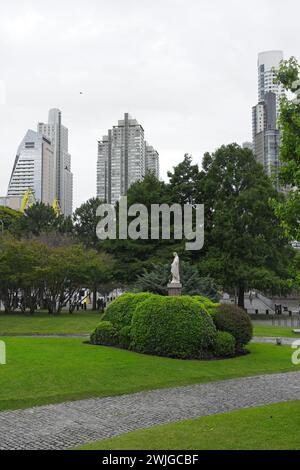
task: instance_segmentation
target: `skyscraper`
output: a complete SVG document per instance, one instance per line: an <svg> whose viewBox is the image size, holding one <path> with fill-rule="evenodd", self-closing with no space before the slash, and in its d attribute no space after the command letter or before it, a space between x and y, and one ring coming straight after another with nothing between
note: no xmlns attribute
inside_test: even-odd
<svg viewBox="0 0 300 470"><path fill-rule="evenodd" d="M146 148L143 127L126 112L123 119L118 122L98 143L97 178L97 196L101 199L113 204L120 199L122 195L126 194L130 186L134 183L143 179L146 172ZM149 157L148 161L152 163L149 149Z"/></svg>
<svg viewBox="0 0 300 470"><path fill-rule="evenodd" d="M258 54L258 64L257 62L258 70L258 101L260 102L264 101L265 97L265 93L270 92L275 93L277 102L276 104L278 108L280 98L283 94L283 89L281 85L274 83L275 75L274 70L278 69L281 61L283 60L283 52L274 50L275 51L268 51L262 52Z"/></svg>
<svg viewBox="0 0 300 470"><path fill-rule="evenodd" d="M55 190L55 196L60 206L62 213L67 216L72 214L73 194L73 175L71 171L71 156L68 151L68 129L62 125L62 112L58 109L51 109L49 112L48 123L38 123L38 133L47 137L51 141L54 153Z"/></svg>
<svg viewBox="0 0 300 470"><path fill-rule="evenodd" d="M280 163L279 159L280 139L280 133L278 127L278 116L280 100L284 92L281 85L274 83L275 75L274 70L278 69L280 63L283 59L283 55L282 51L269 51L258 54L258 104L252 108L252 121L253 149L257 161L263 165L266 172L269 176L276 175Z"/></svg>
<svg viewBox="0 0 300 470"><path fill-rule="evenodd" d="M47 204L52 204L54 195L54 158L53 151L50 140L43 136L32 130L28 130L18 149L13 168L8 188L7 198L17 198L22 199L28 189L32 190L37 201Z"/></svg>
<svg viewBox="0 0 300 470"><path fill-rule="evenodd" d="M146 173L149 172L153 173L158 179L159 177L159 155L157 151L151 146L146 142L145 143L145 167Z"/></svg>

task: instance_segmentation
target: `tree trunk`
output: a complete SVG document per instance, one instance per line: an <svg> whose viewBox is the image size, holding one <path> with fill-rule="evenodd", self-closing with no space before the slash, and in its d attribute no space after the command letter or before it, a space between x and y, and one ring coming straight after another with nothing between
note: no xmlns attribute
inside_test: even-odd
<svg viewBox="0 0 300 470"><path fill-rule="evenodd" d="M97 310L97 287L94 287L93 292L93 297L92 308L94 311Z"/></svg>
<svg viewBox="0 0 300 470"><path fill-rule="evenodd" d="M245 289L243 285L240 285L238 288L238 306L243 309L245 308L244 305L244 299Z"/></svg>

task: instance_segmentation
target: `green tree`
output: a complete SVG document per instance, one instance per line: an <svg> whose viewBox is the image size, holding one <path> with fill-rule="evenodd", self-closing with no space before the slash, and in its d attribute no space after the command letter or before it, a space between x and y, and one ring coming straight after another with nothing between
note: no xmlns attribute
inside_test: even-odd
<svg viewBox="0 0 300 470"><path fill-rule="evenodd" d="M98 198L91 198L76 209L73 215L74 231L76 236L84 245L89 247L98 248L99 242L96 232L96 228L100 218L96 216L97 207L98 208L102 201Z"/></svg>
<svg viewBox="0 0 300 470"><path fill-rule="evenodd" d="M298 93L298 99L289 99L290 92L295 92L297 87L300 88L300 65L293 56L290 59L282 62L277 73L277 82L282 84L287 93L281 100L280 108L279 123L281 134L280 160L282 163L279 173L279 182L282 186L286 186L289 190L283 201L273 201L276 212L280 219L286 234L290 239L300 240L300 221L299 217L300 209L300 96Z"/></svg>
<svg viewBox="0 0 300 470"><path fill-rule="evenodd" d="M173 251L181 251L181 241L167 240L152 240L150 234L150 229L148 235L148 240L132 240L130 239L124 240L118 238L119 227L117 224L117 240L107 240L101 243L101 248L115 258L115 278L119 280L121 286L129 285L134 283L138 275L142 272L143 268L149 268L154 263L160 262L165 259L169 259ZM127 195L128 208L134 204L142 204L147 207L150 221L150 216L151 204L169 204L171 200L170 192L167 185L163 182L159 181L152 173L146 175L143 181L135 182L129 189ZM119 206L117 203L116 209L118 221ZM127 222L130 223L134 217L128 217Z"/></svg>
<svg viewBox="0 0 300 470"><path fill-rule="evenodd" d="M206 205L205 235L206 239L206 250L200 263L201 272L209 273L227 289L234 288L238 290L238 305L244 308L244 294L246 289L252 288L272 290L280 290L285 284L283 280L288 278L289 258L292 256L277 217L269 202L271 198L279 201L280 197L273 187L271 181L265 174L262 166L257 163L251 151L242 148L236 144L220 147L213 155L206 154L203 163L203 170L199 195Z"/></svg>
<svg viewBox="0 0 300 470"><path fill-rule="evenodd" d="M12 209L8 208L9 207L0 206L0 233L5 232L7 231L11 233L15 233L18 222L21 216L21 213Z"/></svg>
<svg viewBox="0 0 300 470"><path fill-rule="evenodd" d="M26 209L20 218L17 230L18 234L22 237L28 236L32 235L37 236L44 232L58 231L69 231L70 229L69 225L70 221L69 219L65 220L63 215L57 215L52 207L41 202L38 202Z"/></svg>
<svg viewBox="0 0 300 470"><path fill-rule="evenodd" d="M180 274L183 287L182 292L183 295L193 295L191 296L201 295L209 298L212 300L218 300L219 296L218 293L220 289L213 279L209 277L201 277L197 266L186 262L180 262ZM167 285L170 281L170 263L162 265L152 265L150 269L144 269L143 273L138 276L135 286L135 292L149 292L161 295L168 295L168 290Z"/></svg>
<svg viewBox="0 0 300 470"><path fill-rule="evenodd" d="M96 250L87 249L78 244L71 244L68 246L61 246L50 249L48 255L45 265L41 274L45 285L44 294L48 305L49 313L55 315L60 313L63 307L67 305L75 296L78 296L80 289L89 287L95 280L95 273L100 276L100 271L103 282L106 274L107 275L103 266L100 265L104 262L98 256Z"/></svg>
<svg viewBox="0 0 300 470"><path fill-rule="evenodd" d="M9 237L0 237L0 295L5 307L5 311L9 312L14 310L19 307L25 312L28 308L31 314L36 310L43 286L43 281L41 275L41 267L43 266L45 258L45 246L33 240L29 241L19 240Z"/></svg>
<svg viewBox="0 0 300 470"><path fill-rule="evenodd" d="M182 205L187 204L193 204L196 202L197 194L197 185L199 180L200 174L198 165L192 165L192 156L186 153L183 161L173 168L173 172L171 171L168 172L169 182L169 188L171 196L172 202L178 203Z"/></svg>

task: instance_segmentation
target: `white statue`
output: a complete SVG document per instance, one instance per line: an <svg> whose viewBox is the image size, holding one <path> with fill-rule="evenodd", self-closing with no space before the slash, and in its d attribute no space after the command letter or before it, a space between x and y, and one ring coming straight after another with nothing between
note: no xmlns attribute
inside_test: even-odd
<svg viewBox="0 0 300 470"><path fill-rule="evenodd" d="M171 284L180 284L179 264L179 257L177 253L175 252L172 254L174 255L174 259L171 265L171 271L172 277Z"/></svg>

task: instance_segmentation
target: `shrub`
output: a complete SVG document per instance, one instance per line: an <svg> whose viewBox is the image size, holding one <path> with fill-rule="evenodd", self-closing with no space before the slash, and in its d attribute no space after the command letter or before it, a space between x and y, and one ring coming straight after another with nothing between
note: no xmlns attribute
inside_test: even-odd
<svg viewBox="0 0 300 470"><path fill-rule="evenodd" d="M244 346L251 340L253 332L252 324L250 319L246 312L240 308L234 305L227 304L223 304L213 313L212 317L215 324L218 330L227 332L233 335L236 341L236 350L238 351L243 350Z"/></svg>
<svg viewBox="0 0 300 470"><path fill-rule="evenodd" d="M108 346L112 346L117 344L117 340L116 331L114 327L111 322L107 321L101 321L91 335L90 340L92 344L99 344Z"/></svg>
<svg viewBox="0 0 300 470"><path fill-rule="evenodd" d="M211 314L215 312L216 310L220 305L220 304L214 302L208 298L203 296L194 296L196 297L192 297L203 306L207 312Z"/></svg>
<svg viewBox="0 0 300 470"><path fill-rule="evenodd" d="M129 326L124 326L120 331L118 335L119 340L118 343L121 348L129 349L131 341L131 327Z"/></svg>
<svg viewBox="0 0 300 470"><path fill-rule="evenodd" d="M137 305L152 296L154 294L146 293L141 293L135 294L131 293L127 293L122 295L113 301L107 308L105 312L104 319L111 322L119 332L124 326L130 326L132 317L133 314Z"/></svg>
<svg viewBox="0 0 300 470"><path fill-rule="evenodd" d="M216 337L216 329L211 318L198 302L190 297L174 297L154 296L137 306L132 319L132 341L131 345L133 349L139 352L170 357L175 357L184 359L189 358L198 358L210 356L212 352L214 341Z"/></svg>
<svg viewBox="0 0 300 470"><path fill-rule="evenodd" d="M224 331L218 331L217 334L214 347L214 353L216 357L230 357L234 356L235 352L236 344L235 339L232 334L229 333Z"/></svg>

